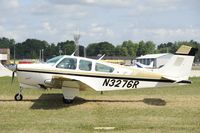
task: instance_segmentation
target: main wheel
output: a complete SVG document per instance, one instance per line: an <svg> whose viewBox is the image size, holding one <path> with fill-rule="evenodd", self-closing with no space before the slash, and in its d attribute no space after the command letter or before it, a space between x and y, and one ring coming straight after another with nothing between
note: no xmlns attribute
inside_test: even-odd
<svg viewBox="0 0 200 133"><path fill-rule="evenodd" d="M63 101L65 104L69 104L73 103L74 100L72 99L65 99L63 96Z"/></svg>
<svg viewBox="0 0 200 133"><path fill-rule="evenodd" d="M20 101L24 98L23 97L21 94L17 93L14 98L15 98L15 101Z"/></svg>

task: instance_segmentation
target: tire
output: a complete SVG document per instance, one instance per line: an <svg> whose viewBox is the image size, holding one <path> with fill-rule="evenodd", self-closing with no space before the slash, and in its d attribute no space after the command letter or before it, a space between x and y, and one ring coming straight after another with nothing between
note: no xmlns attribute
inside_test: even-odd
<svg viewBox="0 0 200 133"><path fill-rule="evenodd" d="M15 98L15 101L20 101L24 98L23 97L21 94L17 93L14 98Z"/></svg>
<svg viewBox="0 0 200 133"><path fill-rule="evenodd" d="M72 99L65 99L63 96L63 102L66 104L72 104L74 100Z"/></svg>

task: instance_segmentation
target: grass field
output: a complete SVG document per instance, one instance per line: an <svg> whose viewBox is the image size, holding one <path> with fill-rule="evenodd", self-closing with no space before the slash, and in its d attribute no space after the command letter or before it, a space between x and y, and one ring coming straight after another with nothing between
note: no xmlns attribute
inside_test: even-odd
<svg viewBox="0 0 200 133"><path fill-rule="evenodd" d="M0 133L58 133L66 133L70 132L74 133L103 132L124 132L131 133L135 132L140 133L158 133L174 133L195 133L200 132L200 78L192 78L193 84L188 86L181 86L160 88L135 90L106 92L101 96L99 92L91 91L87 91L81 92L72 105L67 105L63 104L62 99L61 90L50 90L46 91L38 90L24 90L24 101L18 102L14 101L13 97L18 90L18 85L17 80L11 87L10 82L11 78L4 77L0 79ZM114 129L110 130L93 129L96 127L115 127Z"/></svg>

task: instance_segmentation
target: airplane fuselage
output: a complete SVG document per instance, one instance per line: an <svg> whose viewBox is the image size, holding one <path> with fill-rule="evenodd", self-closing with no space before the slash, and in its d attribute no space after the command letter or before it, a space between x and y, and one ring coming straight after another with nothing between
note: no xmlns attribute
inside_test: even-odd
<svg viewBox="0 0 200 133"><path fill-rule="evenodd" d="M58 84L55 85L52 80L57 77L68 79L76 81L80 81L82 84L86 84L81 88L86 89L86 85L88 88L92 88L97 91L123 90L128 89L132 89L152 87L157 87L169 85L169 83L174 83L174 81L167 79L162 78L162 75L148 70L122 66L120 65L115 65L96 60L88 59L79 57L63 56L63 58L59 61L53 65L47 64L22 64L18 65L17 70L17 74L18 80L21 86L25 88L62 88L62 84L58 85ZM57 68L58 64L64 60L65 58L69 59L77 59L76 67L73 69ZM82 60L91 62L91 70L80 70L80 61ZM99 64L107 66L113 71L106 71L102 72L96 71L96 64Z"/></svg>
<svg viewBox="0 0 200 133"><path fill-rule="evenodd" d="M62 89L65 103L70 103L78 94L80 90L92 89L98 91L124 90L131 89L148 88L165 86L169 86L177 84L189 84L192 82L188 80L195 54L197 49L187 46L181 46L173 56L169 60L164 66L158 69L154 70L142 68L137 68L119 65L104 62L100 60L95 60L81 57L71 56L58 56L53 58L42 64L21 64L17 65L15 72L17 73L17 77L20 84L19 92L15 96L15 100L19 101L23 99L23 97L21 94L23 88L43 88L41 89L53 88Z"/></svg>

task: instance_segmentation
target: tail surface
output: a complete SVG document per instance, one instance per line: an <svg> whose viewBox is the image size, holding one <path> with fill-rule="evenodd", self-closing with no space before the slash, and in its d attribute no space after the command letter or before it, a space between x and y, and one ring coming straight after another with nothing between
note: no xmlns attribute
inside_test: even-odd
<svg viewBox="0 0 200 133"><path fill-rule="evenodd" d="M162 73L163 77L175 80L176 81L181 81L188 80L191 70L194 59L195 54L197 51L197 49L189 46L182 45L171 58L162 68L158 69L159 73Z"/></svg>

